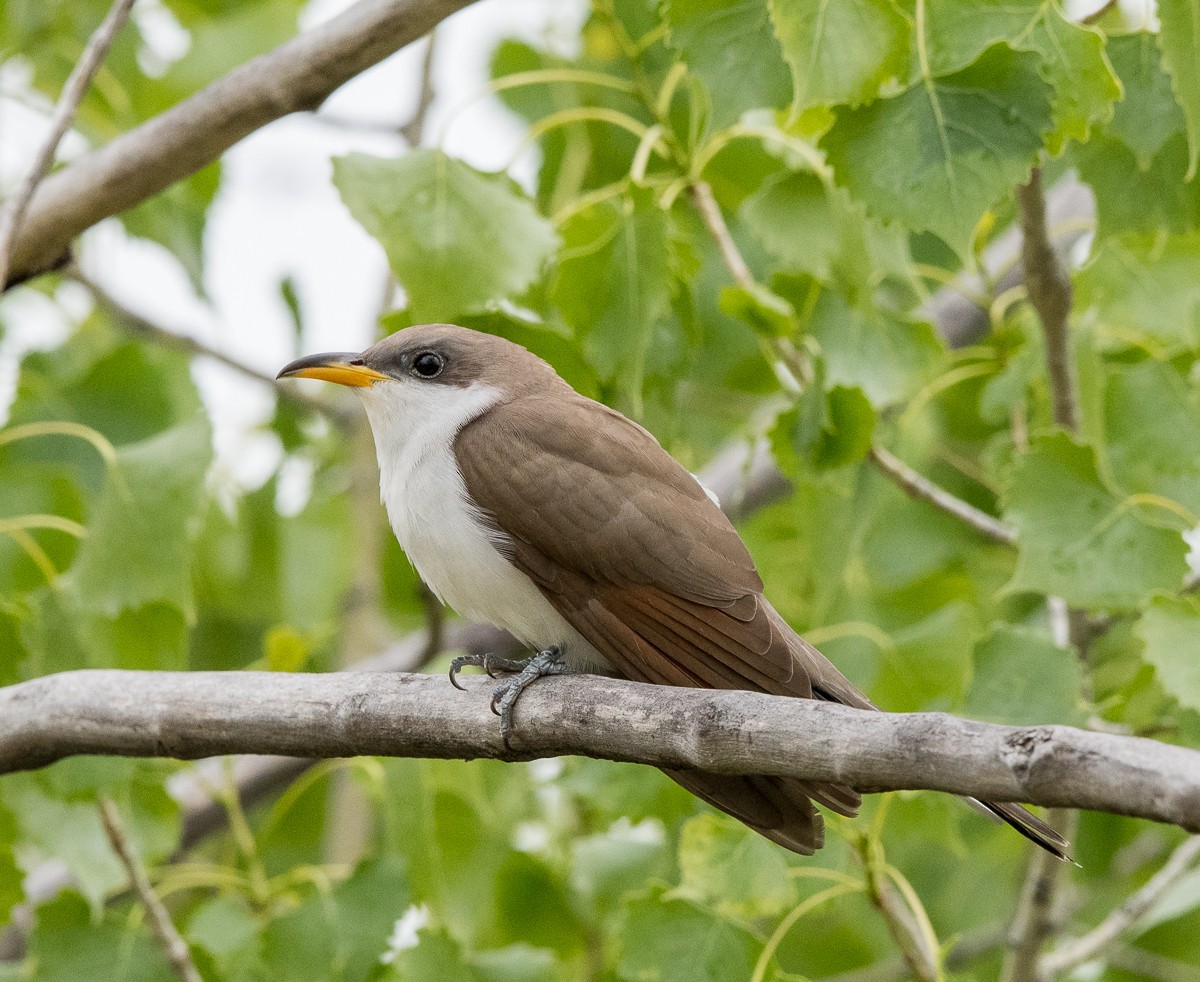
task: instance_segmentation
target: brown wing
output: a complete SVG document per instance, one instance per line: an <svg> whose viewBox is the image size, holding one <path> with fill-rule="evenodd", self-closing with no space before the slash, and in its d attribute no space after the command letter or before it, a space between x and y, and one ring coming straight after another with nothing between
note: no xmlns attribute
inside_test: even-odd
<svg viewBox="0 0 1200 982"><path fill-rule="evenodd" d="M538 405L527 400L493 409L461 430L454 449L467 491L503 535L510 560L536 583L553 606L627 678L659 684L753 690L812 699L815 685L833 684L865 701L822 655L802 642L762 596L762 584L752 560L732 525L696 482L644 429L602 405L574 395ZM821 845L821 821L809 797L844 814L854 814L860 799L851 789L776 778L741 778L695 772L669 774L690 790L786 847L808 854ZM538 412L555 422L533 435L520 419L526 412Z"/></svg>

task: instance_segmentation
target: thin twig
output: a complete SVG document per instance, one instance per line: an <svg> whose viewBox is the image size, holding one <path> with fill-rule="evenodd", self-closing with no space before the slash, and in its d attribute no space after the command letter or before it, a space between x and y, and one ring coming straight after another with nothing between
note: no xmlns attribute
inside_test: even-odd
<svg viewBox="0 0 1200 982"><path fill-rule="evenodd" d="M1053 934L1056 926L1054 909L1057 892L1058 878L1065 865L1043 850L1037 849L1032 856L1014 918L1009 933L1009 951L1006 956L1000 978L1006 982L1034 982L1042 977L1039 973L1038 958L1045 941ZM1075 813L1055 808L1046 815L1047 822L1063 833L1066 838L1073 838Z"/></svg>
<svg viewBox="0 0 1200 982"><path fill-rule="evenodd" d="M1043 977L1049 978L1065 972L1094 958L1132 927L1200 857L1200 836L1187 839L1175 849L1161 869L1150 878L1142 888L1133 894L1119 907L1115 909L1093 930L1041 958L1038 966Z"/></svg>
<svg viewBox="0 0 1200 982"><path fill-rule="evenodd" d="M979 533L1000 543L1012 545L1016 538L1015 530L925 478L881 446L873 445L868 458L881 473L912 497L926 502L962 521ZM691 196L709 232L715 240L724 262L736 283L747 288L753 286L756 281L735 242L709 184L704 181L695 181L691 187ZM777 338L773 348L799 383L805 383L811 378L811 371L804 356L788 338Z"/></svg>
<svg viewBox="0 0 1200 982"><path fill-rule="evenodd" d="M118 810L109 798L101 797L98 803L98 810L105 832L114 851L124 867L134 891L148 914L149 926L162 948L174 973L184 982L202 982L202 978L193 961L188 946L176 928L167 910L152 888L147 875L128 841Z"/></svg>
<svg viewBox="0 0 1200 982"><path fill-rule="evenodd" d="M1079 425L1078 394L1070 353L1068 322L1073 296L1071 281L1051 243L1046 221L1046 206L1040 168L1034 167L1028 184L1019 185L1016 190L1023 236L1022 254L1028 297L1042 324L1045 340L1046 363L1050 384L1054 421L1071 432L1077 432Z"/></svg>
<svg viewBox="0 0 1200 982"><path fill-rule="evenodd" d="M881 445L873 445L870 451L870 459L880 471L914 499L928 502L943 511L956 517L981 534L997 542L1008 545L1014 544L1017 536L1013 528L950 493L916 471Z"/></svg>
<svg viewBox="0 0 1200 982"><path fill-rule="evenodd" d="M346 414L330 403L310 396L291 384L282 383L270 374L255 368L209 345L155 324L114 297L101 285L78 269L69 270L70 277L88 289L96 302L126 330L144 340L191 356L208 358L221 364L248 378L271 387L281 398L325 416L341 427L347 424Z"/></svg>
<svg viewBox="0 0 1200 982"><path fill-rule="evenodd" d="M420 87L417 104L408 122L398 127L398 131L412 149L418 147L422 141L429 112L436 94L433 77L437 31L430 31L425 47L420 75Z"/></svg>
<svg viewBox="0 0 1200 982"><path fill-rule="evenodd" d="M50 129L26 175L17 189L0 210L0 294L7 285L12 247L30 201L37 187L51 167L59 144L72 123L80 103L104 59L115 36L128 18L134 0L115 0L106 16L90 37L79 60L71 71L53 112Z"/></svg>

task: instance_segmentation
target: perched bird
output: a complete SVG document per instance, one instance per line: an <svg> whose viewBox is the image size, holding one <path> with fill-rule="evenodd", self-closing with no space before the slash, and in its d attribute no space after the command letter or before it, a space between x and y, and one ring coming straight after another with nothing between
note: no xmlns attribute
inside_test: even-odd
<svg viewBox="0 0 1200 982"><path fill-rule="evenodd" d="M456 326L430 325L401 330L360 353L323 353L294 360L278 377L313 377L357 388L376 440L383 502L400 545L432 592L460 614L500 626L538 654L525 663L459 658L450 676L465 662L517 672L497 688L493 701L507 738L513 700L534 677L570 670L611 673L636 681L682 686L750 690L876 709L824 656L793 631L766 598L752 557L714 498L637 423L573 390L550 365L516 343ZM823 822L813 802L846 816L855 814L861 799L851 787L791 778L666 771L678 784L797 854L811 854L823 843ZM1051 853L1064 859L1067 842L1046 824L1016 804L981 802L981 806Z"/></svg>

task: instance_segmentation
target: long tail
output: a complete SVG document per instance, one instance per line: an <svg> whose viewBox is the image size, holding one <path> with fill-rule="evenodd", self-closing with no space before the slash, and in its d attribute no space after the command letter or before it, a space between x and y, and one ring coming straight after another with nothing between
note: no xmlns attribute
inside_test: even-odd
<svg viewBox="0 0 1200 982"><path fill-rule="evenodd" d="M1010 826L1016 831L1060 860L1078 865L1067 851L1070 843L1049 825L1018 804L989 802L976 799L964 799L971 803L979 806L984 810Z"/></svg>

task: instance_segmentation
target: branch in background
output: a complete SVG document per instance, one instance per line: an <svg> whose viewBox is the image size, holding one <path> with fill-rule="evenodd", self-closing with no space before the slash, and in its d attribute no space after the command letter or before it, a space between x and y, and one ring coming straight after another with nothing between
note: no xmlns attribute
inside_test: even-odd
<svg viewBox="0 0 1200 982"><path fill-rule="evenodd" d="M114 297L99 284L76 268L69 271L70 277L88 289L99 306L129 332L144 340L191 356L211 359L255 381L272 387L281 398L327 417L339 425L346 425L345 414L329 402L315 398L300 390L293 384L287 384L219 350L194 339L159 326L132 310Z"/></svg>
<svg viewBox="0 0 1200 982"><path fill-rule="evenodd" d="M408 122L398 127L398 131L412 149L420 146L424 136L426 122L436 94L433 78L437 35L435 31L431 31L426 42L420 74L420 88L416 106Z"/></svg>
<svg viewBox="0 0 1200 982"><path fill-rule="evenodd" d="M850 785L867 792L924 788L991 800L1091 809L1167 822L1200 832L1200 752L1147 739L1090 732L1062 726L1009 727L964 720L937 713L891 714L759 693L689 689L583 676L546 679L522 696L511 746L505 746L489 704L493 681L483 676L463 680L465 695L451 690L441 676L371 673L157 672L81 670L38 678L0 690L0 773L34 769L75 754L192 758L235 753L325 757L371 755L463 759L527 760L571 754L717 773L778 775Z"/></svg>
<svg viewBox="0 0 1200 982"><path fill-rule="evenodd" d="M1079 938L1042 957L1038 966L1041 977L1051 978L1068 971L1098 956L1139 920L1200 857L1200 837L1192 837L1178 846L1160 870L1139 890L1132 895L1119 907L1113 910L1096 928Z"/></svg>
<svg viewBox="0 0 1200 982"><path fill-rule="evenodd" d="M134 854L126 836L118 811L112 801L104 797L99 800L98 810L105 832L114 851L127 872L131 886L147 913L151 930L160 944L173 971L184 982L202 982L202 978L193 961L188 946L177 930L166 908L154 892L144 869Z"/></svg>
<svg viewBox="0 0 1200 982"><path fill-rule="evenodd" d="M1079 425L1078 395L1071 359L1068 332L1068 323L1073 294L1071 280L1050 241L1046 220L1046 204L1043 191L1040 168L1034 166L1028 183L1017 187L1017 195L1023 239L1022 254L1028 298L1041 322L1045 339L1046 360L1055 422L1071 432L1077 432Z"/></svg>
<svg viewBox="0 0 1200 982"><path fill-rule="evenodd" d="M1079 400L1071 362L1068 323L1074 297L1070 277L1053 247L1047 224L1047 207L1039 167L1033 167L1028 183L1016 187L1026 293L1042 325L1054 422L1075 434L1079 427ZM1057 864L1046 864L1040 855L1033 854L1010 932L1010 945L1001 976L1002 982L1034 982L1042 978L1040 957L1042 949L1055 932L1054 911L1058 882L1062 874ZM1080 662L1086 665L1091 633L1086 612L1069 608L1059 597L1046 598L1055 642L1073 649ZM1071 839L1079 816L1059 811L1051 816L1051 823Z"/></svg>
<svg viewBox="0 0 1200 982"><path fill-rule="evenodd" d="M34 193L53 163L59 143L70 127L83 97L100 67L114 38L128 18L134 0L115 0L105 18L90 37L79 60L72 70L65 84L50 121L50 130L38 151L28 172L16 190L0 209L0 295L4 292L8 279L13 246Z"/></svg>
<svg viewBox="0 0 1200 982"><path fill-rule="evenodd" d="M949 493L938 485L923 476L882 446L874 445L870 451L870 458L876 467L912 498L930 503L941 510L958 518L979 533L999 543L1009 545L1015 544L1017 535L1015 529Z"/></svg>
<svg viewBox="0 0 1200 982"><path fill-rule="evenodd" d="M333 19L240 66L185 101L106 145L44 181L29 205L27 216L14 242L10 270L13 283L58 266L73 239L97 222L134 206L216 160L228 148L266 124L294 112L315 109L340 85L428 32L446 18L474 0L363 0Z"/></svg>
<svg viewBox="0 0 1200 982"><path fill-rule="evenodd" d="M947 491L921 475L881 446L874 445L868 458L881 473L912 497L926 502L965 523L974 530L996 541L1010 545L1015 542L1015 532L993 517ZM724 262L735 282L744 288L755 285L754 277L734 241L709 184L704 181L696 181L691 187L692 198L708 230L716 242ZM809 376L806 360L787 338L776 339L776 347L782 361L801 381Z"/></svg>

